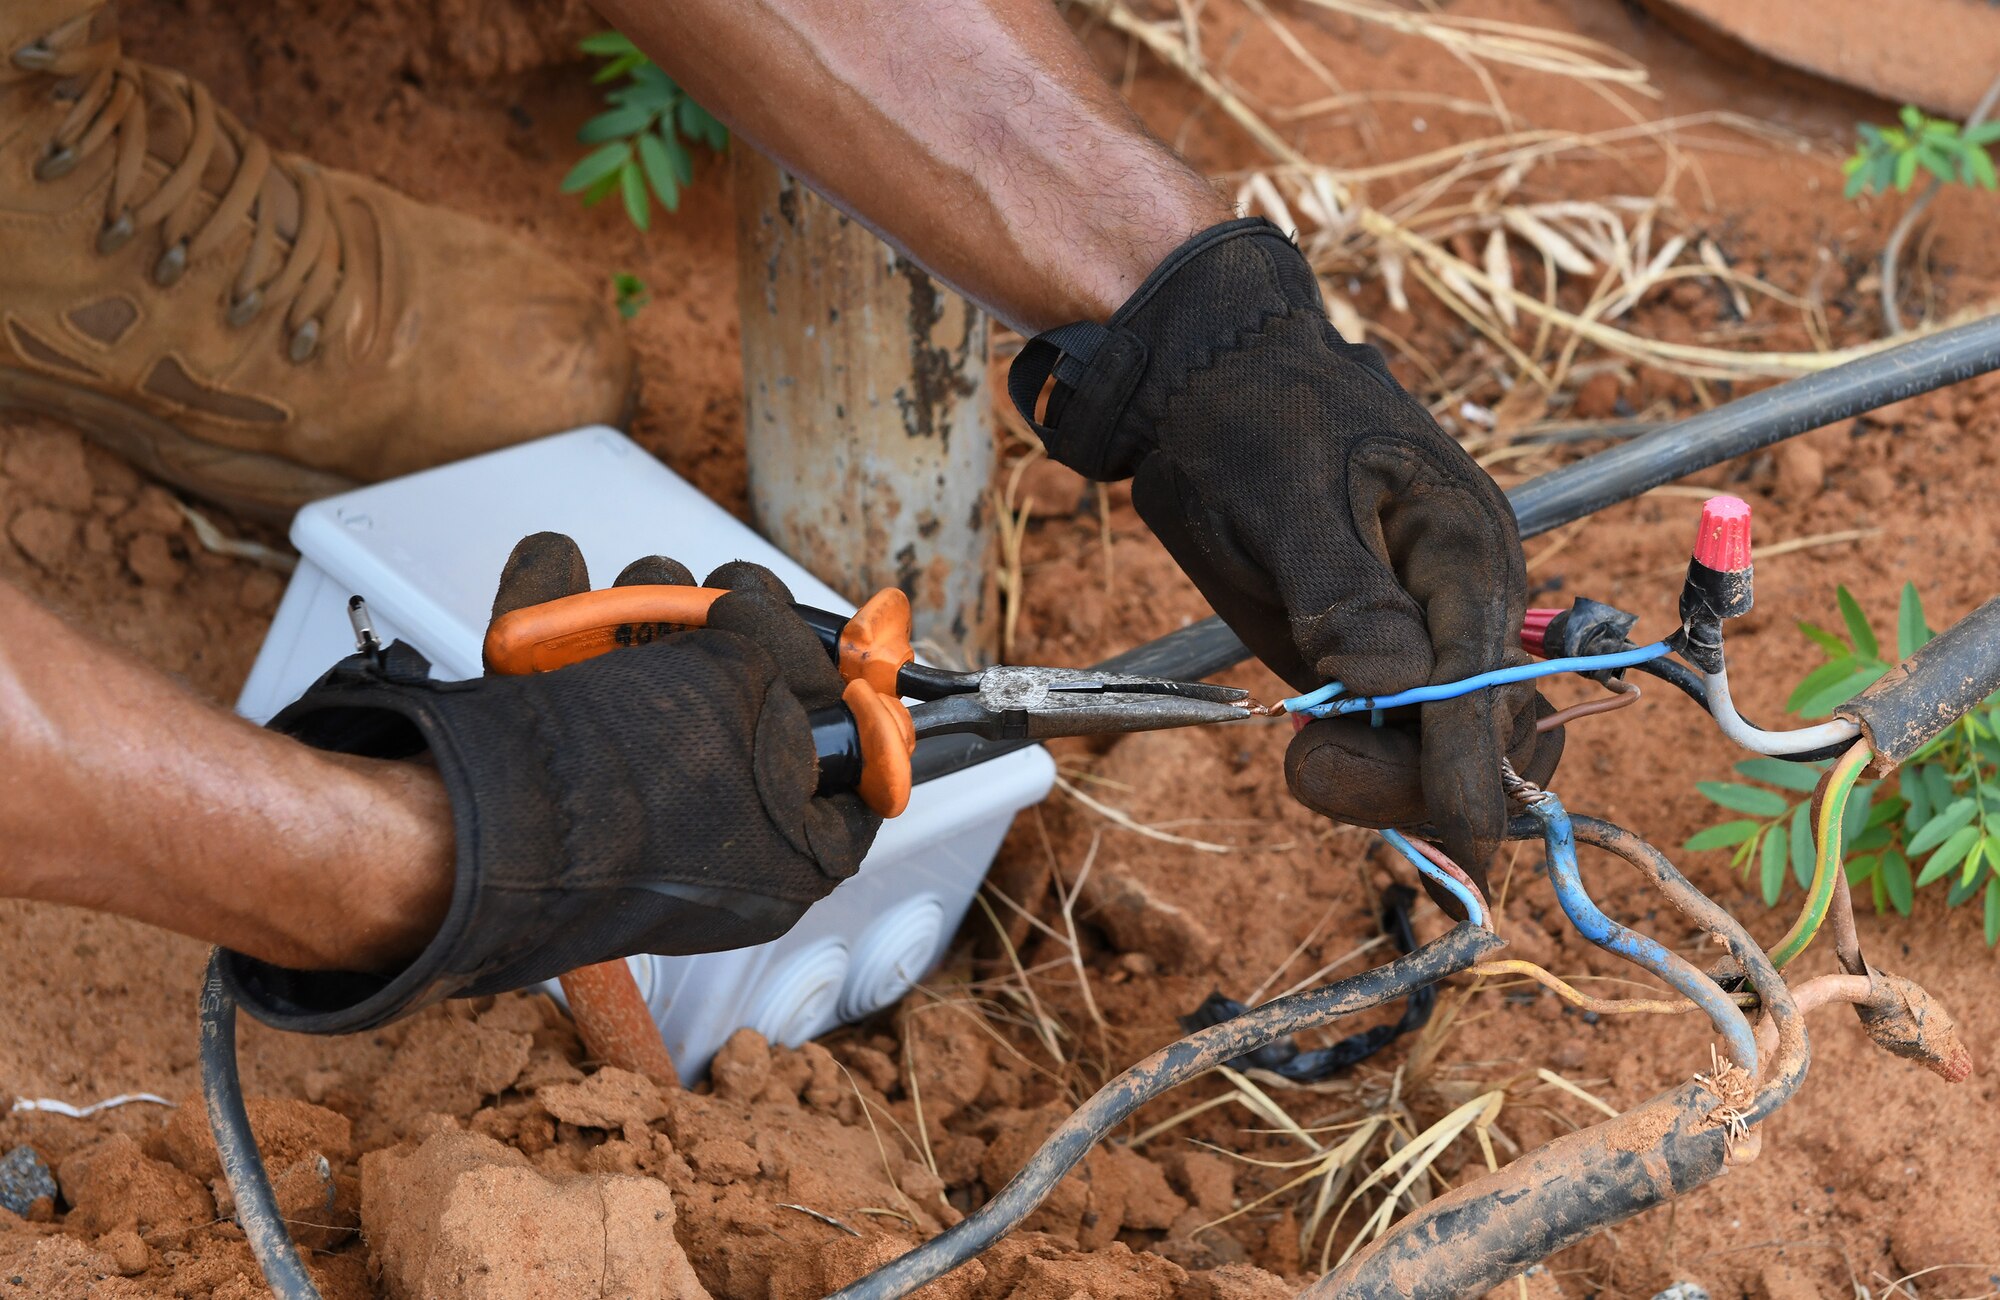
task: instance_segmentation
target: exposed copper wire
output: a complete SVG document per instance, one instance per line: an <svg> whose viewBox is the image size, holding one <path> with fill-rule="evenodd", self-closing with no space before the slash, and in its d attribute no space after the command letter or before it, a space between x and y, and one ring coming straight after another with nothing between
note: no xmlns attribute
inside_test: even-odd
<svg viewBox="0 0 2000 1300"><path fill-rule="evenodd" d="M1408 835L1407 839L1413 847L1431 862L1464 886L1479 900L1482 906L1491 915L1492 908L1483 891L1463 869L1434 845L1415 835Z"/></svg>

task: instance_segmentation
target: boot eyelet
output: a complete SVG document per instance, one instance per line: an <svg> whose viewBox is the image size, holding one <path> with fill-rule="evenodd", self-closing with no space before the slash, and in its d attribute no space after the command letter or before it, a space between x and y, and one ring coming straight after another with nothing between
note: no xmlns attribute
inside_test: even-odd
<svg viewBox="0 0 2000 1300"><path fill-rule="evenodd" d="M26 71L44 71L52 67L55 60L54 50L41 40L37 40L16 50L12 56L12 61L17 68Z"/></svg>
<svg viewBox="0 0 2000 1300"><path fill-rule="evenodd" d="M128 244L136 232L131 210L127 208L120 211L116 218L103 224L97 238L96 247L99 255L110 255Z"/></svg>
<svg viewBox="0 0 2000 1300"><path fill-rule="evenodd" d="M32 173L38 181L52 181L67 175L75 169L79 159L74 149L68 145L52 149L36 162Z"/></svg>
<svg viewBox="0 0 2000 1300"><path fill-rule="evenodd" d="M321 328L320 321L316 318L306 320L293 334L290 341L288 352L291 362L302 364L311 359L317 350Z"/></svg>
<svg viewBox="0 0 2000 1300"><path fill-rule="evenodd" d="M169 287L179 280L186 271L188 259L188 250L186 242L182 241L169 246L156 264L152 275L156 284L162 287Z"/></svg>
<svg viewBox="0 0 2000 1300"><path fill-rule="evenodd" d="M260 314L263 304L261 291L254 289L242 297L232 297L226 315L227 322L231 327L240 328L247 326Z"/></svg>

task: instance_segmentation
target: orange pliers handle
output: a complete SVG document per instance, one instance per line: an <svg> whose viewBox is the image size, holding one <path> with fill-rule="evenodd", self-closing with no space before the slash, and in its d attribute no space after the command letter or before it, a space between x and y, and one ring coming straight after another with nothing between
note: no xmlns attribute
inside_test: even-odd
<svg viewBox="0 0 2000 1300"><path fill-rule="evenodd" d="M906 594L892 587L876 594L849 619L804 606L794 606L827 647L847 683L841 704L851 717L862 763L854 788L871 808L884 816L897 816L907 805L912 786L911 761L915 743L914 724L896 686L901 669L915 659L909 642L910 610ZM508 676L552 671L621 647L646 644L678 632L706 626L709 610L727 589L664 585L628 585L580 593L516 610L492 620L482 650L487 671Z"/></svg>

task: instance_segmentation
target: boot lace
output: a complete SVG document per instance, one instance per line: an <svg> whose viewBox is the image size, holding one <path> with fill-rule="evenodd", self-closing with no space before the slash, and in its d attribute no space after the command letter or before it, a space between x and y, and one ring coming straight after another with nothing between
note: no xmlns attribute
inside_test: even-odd
<svg viewBox="0 0 2000 1300"><path fill-rule="evenodd" d="M247 219L254 222L252 238L233 286L226 319L234 327L246 327L268 307L285 307L291 361L308 361L319 347L325 317L342 288L343 231L318 170L304 158L275 156L265 141L215 104L206 87L185 77L121 56L115 38L100 36L87 13L13 53L16 66L67 79L57 93L74 101L35 168L37 179L53 180L67 174L102 148L116 151L105 217L97 239L98 252L108 254L128 243L142 229L159 226L165 248L152 273L157 284L171 286L193 263L221 248ZM183 156L147 195L148 91L178 97L190 110L191 130ZM224 139L235 147L237 167L219 197L205 213L201 178ZM287 247L279 226L282 188L288 180L297 193L297 227Z"/></svg>

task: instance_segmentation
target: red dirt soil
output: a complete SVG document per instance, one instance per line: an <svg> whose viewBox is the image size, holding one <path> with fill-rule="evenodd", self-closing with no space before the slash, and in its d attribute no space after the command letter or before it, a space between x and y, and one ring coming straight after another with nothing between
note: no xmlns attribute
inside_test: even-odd
<svg viewBox="0 0 2000 1300"><path fill-rule="evenodd" d="M1260 725L1057 745L1066 780L1173 839L1135 834L1062 792L1016 822L993 879L1038 921L1012 920L1012 957L975 909L962 955L894 1011L794 1051L739 1035L699 1090L673 1094L586 1061L566 1019L538 995L449 1004L373 1034L322 1041L243 1029L245 1090L280 1197L327 1296L711 1295L779 1300L820 1295L954 1221L994 1192L1076 1100L1159 1044L1209 991L1268 997L1374 938L1375 895L1403 867L1290 802L1280 768L1288 728ZM731 509L745 503L727 169L705 159L678 215L645 236L556 192L595 93L563 52L592 23L575 1L133 0L126 23L135 53L187 69L275 141L523 231L600 282L636 271L655 295L631 328L647 386L637 437ZM1842 1010L1815 1017L1812 1070L1797 1100L1764 1127L1762 1156L1696 1194L1562 1253L1521 1293L1644 1297L1677 1280L1726 1296L1884 1295L1892 1280L1931 1269L1899 1294L1972 1296L2000 1288L2000 1119L1989 1061L2000 1031L1995 964L1975 914L1923 889L1908 920L1860 906L1861 939L1875 963L1920 981L1954 1013L1980 1068L1957 1088L1874 1051ZM235 1224L198 1103L193 1012L203 953L195 943L102 915L0 901L0 1093L83 1101L144 1089L182 1100L174 1111L139 1103L80 1122L42 1113L0 1114L0 1150L32 1142L58 1171L64 1202L0 1220L0 1296L241 1300L266 1293ZM1914 579L1939 625L1993 594L2000 379L1989 378L1850 422L1697 479L1754 501L1761 548L1757 611L1730 630L1745 709L1776 718L1786 688L1818 660L1792 621L1830 619L1836 582L1880 612ZM1311 1153L1262 1114L1229 1101L1148 1140L1095 1152L1021 1232L926 1296L1279 1298L1319 1273L1297 1240L1312 1188L1264 1199ZM169 494L54 424L0 421L0 574L219 704L234 698L283 586L271 570L203 550ZM1644 60L1664 92L1661 116L1722 107L1788 124L1803 147L1705 151L1674 193L1730 258L1793 292L1822 291L1836 344L1879 331L1870 262L1898 206L1841 202L1836 162L1851 121L1887 110L1832 90L1811 97L1712 65L1630 8L1585 0L1465 0L1449 10L1592 34ZM1344 1123L1401 1106L1418 1129L1474 1096L1504 1090L1492 1137L1501 1160L1593 1119L1589 1104L1534 1074L1542 1066L1622 1110L1708 1067L1707 1034L1692 1017L1583 1017L1537 991L1447 993L1432 1031L1315 1090L1260 1084L1301 1125ZM1115 486L1104 502L1069 472L1040 461L1022 469L1017 500L1032 499L1015 659L1084 663L1207 614ZM1784 931L1797 890L1775 912L1717 855L1675 848L1716 814L1693 790L1738 757L1683 699L1651 687L1636 709L1575 724L1558 783L1570 806L1636 828L1768 942ZM1529 545L1532 578L1554 604L1583 592L1644 613L1639 635L1666 631L1698 503L1663 491ZM1349 90L1479 94L1430 44L1305 7L1281 15ZM1252 144L1178 79L1100 31L1091 45L1157 132L1216 174L1260 162ZM1366 142L1350 118L1316 117L1287 130L1316 159L1396 158L1491 131L1491 122L1444 107L1383 101ZM1199 9L1207 54L1260 106L1298 104L1328 93L1248 11L1224 0ZM1496 863L1511 950L1567 976L1626 974L1568 930L1525 851ZM1933 210L1928 291L1945 311L1991 300L2000 280L1985 197L1949 194ZM1586 131L1624 120L1576 82L1497 69L1497 85L1526 122ZM1445 371L1488 346L1422 294L1399 314L1368 284L1356 303ZM1642 369L1602 369L1558 416L1697 405L1692 384ZM1692 339L1727 322L1725 294L1683 284L1639 307L1632 328L1649 337ZM1586 863L1603 908L1690 952L1694 939L1631 874ZM1568 195L1653 192L1656 154L1566 164L1556 175ZM1213 1076L1144 1109L1122 1139L1230 1090ZM1772 328L1744 346L1809 347L1790 317L1759 307ZM1469 1136L1434 1167L1454 1184L1482 1167ZM1553 453L1494 464L1505 483L1555 463ZM1859 530L1869 537L1775 553L1770 543ZM1248 666L1227 676L1269 699L1277 682ZM216 512L224 531L280 544L279 536ZM1823 944L1799 973L1832 969Z"/></svg>

